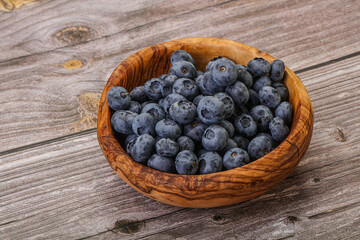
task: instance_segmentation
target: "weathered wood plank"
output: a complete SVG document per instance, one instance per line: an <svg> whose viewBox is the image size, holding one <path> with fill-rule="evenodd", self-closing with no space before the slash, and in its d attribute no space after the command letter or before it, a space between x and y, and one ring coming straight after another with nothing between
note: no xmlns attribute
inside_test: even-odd
<svg viewBox="0 0 360 240"><path fill-rule="evenodd" d="M360 98L358 94L360 87L358 80L360 56L345 61L316 69L299 74L309 91L313 104L315 116L314 132L311 145L305 157L291 176L269 193L245 203L228 207L205 210L196 209L144 221L145 229L141 232L136 233L126 239L172 239L176 238L191 239L333 239L357 239L360 233L359 229L360 219L360 141L359 131L360 123ZM126 237L122 233L114 234L114 230L94 236L89 239L115 239L121 236Z"/></svg>
<svg viewBox="0 0 360 240"><path fill-rule="evenodd" d="M146 198L130 188L116 175L108 165L97 142L95 133L89 133L85 136L73 137L49 144L43 147L38 147L0 157L0 177L1 181L0 208L1 212L0 221L0 239L22 238L34 238L38 239L53 238L61 238L66 239L86 236L90 233L95 234L113 227L115 222L119 219L132 221L156 217L173 211L178 208L163 205ZM49 233L49 229L55 229L61 226L64 227L62 232ZM41 221L32 222L36 216L41 217ZM19 228L12 224L19 224L24 225Z"/></svg>
<svg viewBox="0 0 360 240"><path fill-rule="evenodd" d="M292 175L270 192L248 202L227 207L211 209L184 209L168 206L143 197L120 180L107 164L98 146L95 134L91 132L80 136L74 135L40 146L36 146L16 152L0 155L0 239L28 238L33 239L54 238L58 239L81 238L106 239L136 239L140 238L161 239L177 238L190 239L237 239L282 239L286 238L303 239L355 239L359 235L360 211L360 125L359 107L360 103L358 75L360 71L360 56L299 74L309 91L313 104L315 116L314 134L309 150Z"/></svg>
<svg viewBox="0 0 360 240"><path fill-rule="evenodd" d="M348 4L335 1L292 2L281 2L275 1L240 4L235 1L167 17L163 20L143 24L100 39L43 53L0 63L0 152L9 149L95 127L98 97L108 76L119 63L132 53L146 46L171 39L189 36L215 36L238 40L257 47L275 56L283 59L290 68L296 70L360 50L360 45L356 44L360 31L357 20L359 4L355 2ZM9 14L14 14L26 8L22 8ZM138 22L144 23L143 19Z"/></svg>
<svg viewBox="0 0 360 240"><path fill-rule="evenodd" d="M149 2L144 0L130 1L103 1L86 0L81 2L56 0L54 1L41 1L10 13L0 12L0 37L1 41L0 50L0 62L11 59L49 51L66 46L73 45L93 40L138 27L142 25L164 20L164 19L211 6L224 2L223 0L209 1L172 1L158 0Z"/></svg>

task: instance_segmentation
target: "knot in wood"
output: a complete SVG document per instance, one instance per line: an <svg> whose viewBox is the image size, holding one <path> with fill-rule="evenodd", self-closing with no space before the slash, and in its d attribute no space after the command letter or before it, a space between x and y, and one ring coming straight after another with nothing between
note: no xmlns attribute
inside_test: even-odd
<svg viewBox="0 0 360 240"><path fill-rule="evenodd" d="M88 41L94 38L95 34L93 30L88 27L84 26L74 26L72 27L68 27L63 29L56 33L56 38L60 41L65 42L68 44L74 44Z"/></svg>

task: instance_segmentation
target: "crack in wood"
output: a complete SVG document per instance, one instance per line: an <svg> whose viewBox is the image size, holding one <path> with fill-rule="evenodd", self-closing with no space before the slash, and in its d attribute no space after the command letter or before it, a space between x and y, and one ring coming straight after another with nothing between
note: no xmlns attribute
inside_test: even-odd
<svg viewBox="0 0 360 240"><path fill-rule="evenodd" d="M0 227L8 225L12 223L18 222L17 221L17 220L13 220L8 222L2 223L1 222Z"/></svg>
<svg viewBox="0 0 360 240"><path fill-rule="evenodd" d="M293 72L296 74L297 74L305 72L312 70L329 65L345 60L349 58L352 58L360 55L360 51L353 53L340 57L327 61L317 64L301 69Z"/></svg>
<svg viewBox="0 0 360 240"><path fill-rule="evenodd" d="M290 234L290 235L283 237L275 239L276 240L283 240L291 238L295 236L295 234Z"/></svg>
<svg viewBox="0 0 360 240"><path fill-rule="evenodd" d="M59 137L38 142L27 145L22 146L17 148L15 148L1 152L0 151L0 156L3 156L14 153L30 149L43 146L48 144L52 144L61 141L71 138L75 138L80 137L86 135L90 133L96 133L97 128L91 128L86 130L74 133L73 133Z"/></svg>
<svg viewBox="0 0 360 240"><path fill-rule="evenodd" d="M330 215L336 214L350 209L355 208L360 206L360 202L357 202L350 204L336 208L327 210L323 212L318 213L307 217L310 219L314 219L314 220L329 216Z"/></svg>
<svg viewBox="0 0 360 240"><path fill-rule="evenodd" d="M299 157L300 154L299 149L296 144L294 144L287 140L284 140L287 142L293 147L297 150L297 154Z"/></svg>
<svg viewBox="0 0 360 240"><path fill-rule="evenodd" d="M337 129L335 139L339 142L346 142L347 138L342 130L338 127L337 126L336 131Z"/></svg>

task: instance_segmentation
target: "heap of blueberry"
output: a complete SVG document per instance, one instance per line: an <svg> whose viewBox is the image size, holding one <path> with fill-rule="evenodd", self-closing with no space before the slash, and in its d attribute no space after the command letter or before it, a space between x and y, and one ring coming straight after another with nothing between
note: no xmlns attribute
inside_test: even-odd
<svg viewBox="0 0 360 240"><path fill-rule="evenodd" d="M288 101L289 93L287 87L281 82L283 78L285 69L283 61L277 59L271 63L262 58L256 58L248 62L247 66L238 65L229 59L222 57L213 58L207 65L205 73L197 70L195 61L190 54L182 50L172 53L170 73L148 80L145 85L134 88L130 93L122 87L116 86L109 91L107 98L110 108L115 111L111 119L112 128L125 139L124 144L126 151L135 161L164 172L183 174L206 174L240 167L262 157L271 151L288 136L292 121L292 106Z"/></svg>

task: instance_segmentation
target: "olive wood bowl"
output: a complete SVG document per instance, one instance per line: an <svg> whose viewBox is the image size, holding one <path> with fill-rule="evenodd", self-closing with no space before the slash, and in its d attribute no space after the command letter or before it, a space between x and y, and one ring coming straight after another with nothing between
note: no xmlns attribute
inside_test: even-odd
<svg viewBox="0 0 360 240"><path fill-rule="evenodd" d="M207 208L233 204L253 198L266 192L288 176L292 172L306 152L311 139L313 127L313 110L309 96L304 86L300 80L290 69L286 67L284 81L289 90L289 100L293 107L293 121L291 130L287 138L275 149L263 157L244 166L230 170L204 175L183 175L167 173L156 170L136 162L124 151L111 127L110 119L113 112L109 107L106 100L108 92L113 86L124 86L129 92L135 87L143 84L148 80L168 72L170 68L170 56L175 50L182 49L190 53L196 61L197 69L204 71L207 63L215 57L220 56L226 57L240 64L246 65L253 58L262 57L271 63L275 58L253 47L238 42L217 38L184 38L163 43L148 47L130 56L117 67L111 75L102 93L99 108L97 126L98 141L109 164L122 179L137 191L151 198L164 203L176 206L194 208Z"/></svg>

